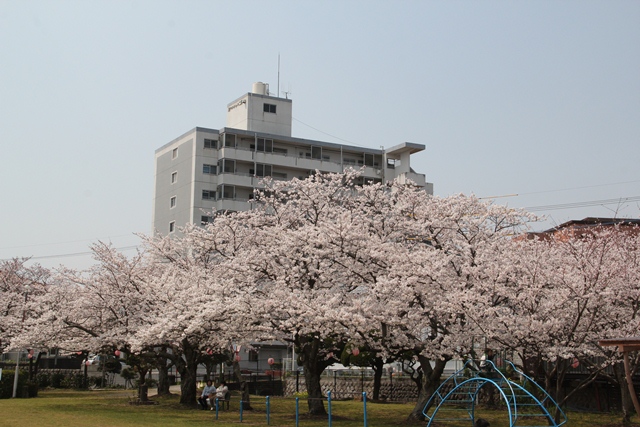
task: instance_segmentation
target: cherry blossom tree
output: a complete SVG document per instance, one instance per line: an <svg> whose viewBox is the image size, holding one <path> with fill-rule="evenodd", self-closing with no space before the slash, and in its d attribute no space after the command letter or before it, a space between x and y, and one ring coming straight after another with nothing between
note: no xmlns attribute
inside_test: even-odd
<svg viewBox="0 0 640 427"><path fill-rule="evenodd" d="M247 311L245 297L247 289L234 287L225 263L228 259L232 259L240 241L244 226L230 217L221 215L207 228L190 225L181 230L181 236L147 238L145 242L155 272L148 282L148 288L150 304L145 312L145 319L132 338L133 349L162 348L169 350L159 353L173 362L181 377L181 404L196 405L196 375L198 366L214 354L226 354L233 340L240 340L251 331L251 321L246 316Z"/></svg>
<svg viewBox="0 0 640 427"><path fill-rule="evenodd" d="M406 218L403 245L396 244L393 250L386 251L392 268L388 275L377 282L365 311L377 313L376 321L385 347L390 349L412 351L420 366L421 389L417 403L409 418L422 419L422 410L439 384L446 362L455 356L464 357L470 353L473 339L478 333L477 327L467 316L467 307L473 307L480 288L486 280L486 270L494 261L497 248L525 229L527 222L536 219L526 212L484 202L474 197L460 195L443 198L412 195L395 204L399 217Z"/></svg>
<svg viewBox="0 0 640 427"><path fill-rule="evenodd" d="M546 388L562 406L578 390L588 384L601 374L605 365L590 362L594 356L605 355L596 345L597 341L618 331L627 330L629 324L635 323L638 281L629 276L637 264L628 256L637 257L629 238L613 228L583 235L577 238L559 235L547 240L525 240L513 241L503 247L503 253L489 274L493 278L483 290L484 300L476 303L486 315L473 319L492 341L517 353L532 375L542 378ZM584 378L579 386L564 394L562 384L567 373L576 362L581 363L589 369L590 375ZM628 277L631 283L623 283L622 277Z"/></svg>
<svg viewBox="0 0 640 427"><path fill-rule="evenodd" d="M31 381L37 372L38 362L43 353L39 350L36 354L34 349L43 349L33 343L20 341L20 336L28 329L28 325L33 319L38 317L43 310L39 302L46 294L52 282L50 271L37 264L28 266L28 258L15 258L10 260L0 261L0 352L12 349L16 350L29 349L29 377Z"/></svg>
<svg viewBox="0 0 640 427"><path fill-rule="evenodd" d="M110 246L99 242L92 247L96 264L87 271L78 271L62 268L54 273L55 284L48 287L48 292L38 300L40 311L38 316L33 316L19 337L19 342L50 348L57 348L70 353L99 353L112 354L116 349L124 350L129 347L130 337L136 330L142 319L147 308L145 282L149 273L144 262L144 254L139 253L132 257L127 257Z"/></svg>
<svg viewBox="0 0 640 427"><path fill-rule="evenodd" d="M332 364L347 342L360 343L385 355L414 350L425 372L425 393L416 407L420 410L435 388L447 360L461 348L468 348L469 325L455 300L469 291L482 276L479 260L488 259L493 248L519 230L530 217L523 212L492 205L472 197L432 198L416 187L397 185L352 185L356 173L317 175L305 181L280 182L266 181L267 191L261 194L255 207L245 219L254 239L241 256L238 268L239 287L258 282L251 313L272 337L293 342L305 371L310 414L324 413L318 376L326 366ZM436 360L436 368L431 370L430 359Z"/></svg>
<svg viewBox="0 0 640 427"><path fill-rule="evenodd" d="M359 225L361 213L352 207L358 190L350 184L355 174L347 175L317 175L305 181L282 182L266 181L267 191L261 194L255 208L242 218L251 230L252 244L246 246L235 264L237 287L243 288L255 283L250 301L250 315L260 325L258 338L288 341L295 345L299 363L304 367L305 380L309 396L308 405L310 414L325 414L319 376L326 367L338 361L348 337L348 323L354 320L348 306L359 286L367 280L356 261L361 254L351 248L366 248L367 237Z"/></svg>

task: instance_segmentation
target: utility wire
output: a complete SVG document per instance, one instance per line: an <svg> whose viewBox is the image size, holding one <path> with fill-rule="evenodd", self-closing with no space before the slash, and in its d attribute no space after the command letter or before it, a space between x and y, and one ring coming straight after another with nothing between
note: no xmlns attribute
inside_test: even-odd
<svg viewBox="0 0 640 427"><path fill-rule="evenodd" d="M556 210L563 209L570 209L594 206L600 206L636 202L640 202L640 196L635 196L629 197L611 199L607 199L590 201L567 203L563 204L545 205L529 207L524 207L524 209L531 212Z"/></svg>
<svg viewBox="0 0 640 427"><path fill-rule="evenodd" d="M46 259L71 257L89 255L95 253L92 251L85 251L81 252L63 254L47 255L43 256L23 257L31 260ZM116 248L115 249L120 251L124 251L138 248L140 245L131 245L133 246L128 246ZM0 260L1 261L8 261L14 258L10 258L8 259L4 259ZM17 258L23 258L21 257L14 257Z"/></svg>
<svg viewBox="0 0 640 427"><path fill-rule="evenodd" d="M365 148L369 148L367 146L350 141L336 136L323 131L305 123L301 121L294 117L292 117L292 119L314 130L331 137L348 143L354 145Z"/></svg>
<svg viewBox="0 0 640 427"><path fill-rule="evenodd" d="M110 239L134 236L134 234L127 234L125 235L111 236L95 238L96 239L84 239L69 241L49 243L44 243L28 245L24 245L8 247L4 247L0 248L0 250L11 249L17 249L33 247L46 246L57 245L61 244L76 243L90 241Z"/></svg>
<svg viewBox="0 0 640 427"><path fill-rule="evenodd" d="M532 192L514 194L517 195L525 195L540 194L554 192L568 191L578 189L586 189L600 187L615 185L627 184L634 183L639 183L640 180L635 180L631 181L617 182L613 183L599 184L587 186L574 187L558 189L550 190L544 190Z"/></svg>

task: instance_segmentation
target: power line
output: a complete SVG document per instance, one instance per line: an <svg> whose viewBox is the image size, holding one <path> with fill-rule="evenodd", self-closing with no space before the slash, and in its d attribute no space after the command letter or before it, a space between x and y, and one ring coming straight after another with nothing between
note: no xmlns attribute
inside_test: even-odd
<svg viewBox="0 0 640 427"><path fill-rule="evenodd" d="M639 183L640 180L635 180L631 181L617 182L613 183L599 184L587 186L574 187L558 189L550 190L544 190L532 192L522 193L515 194L518 195L525 195L540 194L554 192L567 191L579 189L586 189L600 187L615 185L627 184L634 183Z"/></svg>
<svg viewBox="0 0 640 427"><path fill-rule="evenodd" d="M89 255L95 253L92 251L85 251L81 252L62 254L58 254L41 256L25 257L30 259L29 260L49 259L56 258L62 258L80 256ZM114 249L120 251L124 251L138 248L140 245L133 245L131 246L119 247ZM8 261L13 258L8 259L4 259L0 260L1 261ZM19 258L21 257L16 257Z"/></svg>
<svg viewBox="0 0 640 427"><path fill-rule="evenodd" d="M93 239L83 239L70 241L58 242L48 243L44 243L28 245L24 245L8 247L1 247L0 250L11 249L17 249L33 247L46 246L73 243L85 242L90 241L101 240L125 237L136 236L133 234L128 234L124 235L100 237Z"/></svg>
<svg viewBox="0 0 640 427"><path fill-rule="evenodd" d="M292 117L292 119L314 130L331 137L342 141L350 144L365 148L369 148L367 146L350 141L336 136L323 131L305 123L301 121L294 117Z"/></svg>
<svg viewBox="0 0 640 427"><path fill-rule="evenodd" d="M640 196L632 196L634 197L629 197L588 201L559 204L535 206L531 207L524 207L524 209L531 212L556 210L563 209L570 209L594 206L602 206L635 202L640 202Z"/></svg>

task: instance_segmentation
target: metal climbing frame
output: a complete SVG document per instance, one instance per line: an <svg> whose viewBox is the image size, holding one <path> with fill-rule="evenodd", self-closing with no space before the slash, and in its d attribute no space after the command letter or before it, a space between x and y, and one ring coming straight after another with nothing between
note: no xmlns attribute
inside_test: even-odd
<svg viewBox="0 0 640 427"><path fill-rule="evenodd" d="M438 415L438 423L469 420L472 426L475 419L475 410L479 392L484 387L495 388L499 396L504 403L509 420L509 427L518 427L522 426L533 427L560 427L568 421L564 412L544 389L509 361L505 361L510 371L508 377L495 366L491 360L486 361L488 369L484 372L478 369L474 361L470 360L465 363L464 367L443 382L424 407L423 413L428 421L427 427L430 427ZM559 412L561 421L557 424L553 415L557 408Z"/></svg>

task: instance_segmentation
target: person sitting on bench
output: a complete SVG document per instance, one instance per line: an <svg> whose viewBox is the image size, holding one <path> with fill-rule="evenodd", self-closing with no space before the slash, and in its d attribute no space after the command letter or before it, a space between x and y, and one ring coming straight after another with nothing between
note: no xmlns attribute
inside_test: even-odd
<svg viewBox="0 0 640 427"><path fill-rule="evenodd" d="M200 397L198 399L199 404L201 405L201 409L205 410L209 408L208 407L207 400L211 401L210 400L215 397L216 389L211 380L207 380L206 385L203 390Z"/></svg>

